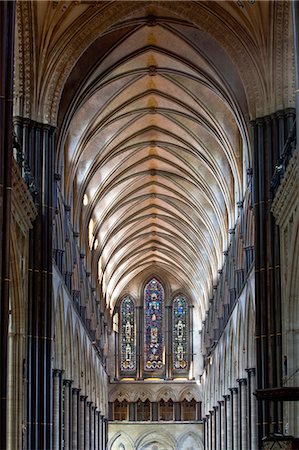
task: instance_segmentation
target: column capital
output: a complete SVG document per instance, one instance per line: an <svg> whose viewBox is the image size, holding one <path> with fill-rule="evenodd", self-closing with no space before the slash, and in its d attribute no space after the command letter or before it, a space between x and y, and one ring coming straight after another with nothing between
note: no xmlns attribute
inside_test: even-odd
<svg viewBox="0 0 299 450"><path fill-rule="evenodd" d="M88 401L86 402L88 407L92 407L90 406L94 403L92 401Z"/></svg>
<svg viewBox="0 0 299 450"><path fill-rule="evenodd" d="M72 388L72 391L73 395L79 395L79 394L81 390L82 389L78 388L74 387L76 388Z"/></svg>
<svg viewBox="0 0 299 450"><path fill-rule="evenodd" d="M63 385L67 386L71 386L73 382L73 380L65 379L63 381Z"/></svg>
<svg viewBox="0 0 299 450"><path fill-rule="evenodd" d="M223 395L223 397L225 400L226 401L230 401L230 394L225 394L227 395Z"/></svg>
<svg viewBox="0 0 299 450"><path fill-rule="evenodd" d="M256 369L254 368L249 368L244 370L248 373L248 376L254 376L256 372Z"/></svg>
<svg viewBox="0 0 299 450"><path fill-rule="evenodd" d="M233 394L237 394L238 392L238 388L236 387L231 388L227 389Z"/></svg>
<svg viewBox="0 0 299 450"><path fill-rule="evenodd" d="M60 377L64 371L65 370L59 369L53 369L53 376L56 377Z"/></svg>
<svg viewBox="0 0 299 450"><path fill-rule="evenodd" d="M224 400L219 400L218 403L220 406L220 407L224 406Z"/></svg>
<svg viewBox="0 0 299 450"><path fill-rule="evenodd" d="M80 395L80 401L84 401L85 402L88 397L85 395Z"/></svg>
<svg viewBox="0 0 299 450"><path fill-rule="evenodd" d="M245 385L246 387L247 383L247 379L246 378L243 378L235 380L238 382L240 386Z"/></svg>
<svg viewBox="0 0 299 450"><path fill-rule="evenodd" d="M217 405L215 406L213 406L214 411L217 412L219 408L219 406Z"/></svg>
<svg viewBox="0 0 299 450"><path fill-rule="evenodd" d="M215 411L214 410L210 410L209 412L211 416L213 416Z"/></svg>

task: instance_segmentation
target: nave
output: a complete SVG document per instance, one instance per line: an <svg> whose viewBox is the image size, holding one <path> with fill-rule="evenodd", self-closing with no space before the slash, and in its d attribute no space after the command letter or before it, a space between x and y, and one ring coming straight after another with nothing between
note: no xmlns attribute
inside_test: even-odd
<svg viewBox="0 0 299 450"><path fill-rule="evenodd" d="M299 241L297 113L299 109L299 86L298 37L299 3L295 1L172 1L20 0L0 2L1 33L0 158L0 388L1 392L0 450L240 450L299 449L298 408L299 395L298 344Z"/></svg>

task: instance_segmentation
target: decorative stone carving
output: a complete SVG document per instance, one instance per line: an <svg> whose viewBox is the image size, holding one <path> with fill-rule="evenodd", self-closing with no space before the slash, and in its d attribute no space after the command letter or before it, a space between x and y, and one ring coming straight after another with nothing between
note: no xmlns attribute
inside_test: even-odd
<svg viewBox="0 0 299 450"><path fill-rule="evenodd" d="M12 171L12 213L15 219L23 233L25 235L32 226L34 220L37 214L37 211L31 195L22 177L18 166L13 158Z"/></svg>

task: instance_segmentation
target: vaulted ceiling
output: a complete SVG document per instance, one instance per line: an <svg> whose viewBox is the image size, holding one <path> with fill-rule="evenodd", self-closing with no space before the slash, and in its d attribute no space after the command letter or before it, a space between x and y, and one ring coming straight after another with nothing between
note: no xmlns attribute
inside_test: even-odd
<svg viewBox="0 0 299 450"><path fill-rule="evenodd" d="M269 78L271 44L268 34L275 24L276 10L270 2L130 2L37 2L35 17L40 44L38 52L42 69L36 111L45 120L57 120L59 134L57 160L57 170L63 173L63 195L67 204L71 205L73 225L80 233L81 244L89 255L88 260L107 303L112 309L119 296L135 281L151 273L169 278L178 290L183 290L191 296L203 317L211 290L223 263L223 253L229 245L229 230L235 226L238 201L242 200L246 187L246 170L251 164L248 130L249 117L259 113L266 98L270 98L274 83ZM56 98L57 112L52 113L55 105L47 100L42 86L53 87L51 99ZM66 73L54 58L64 61ZM59 99L54 92L60 86Z"/></svg>

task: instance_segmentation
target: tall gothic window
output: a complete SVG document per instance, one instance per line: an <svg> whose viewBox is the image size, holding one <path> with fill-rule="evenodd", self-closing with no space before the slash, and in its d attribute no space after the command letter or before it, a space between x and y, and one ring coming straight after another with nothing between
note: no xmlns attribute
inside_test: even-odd
<svg viewBox="0 0 299 450"><path fill-rule="evenodd" d="M189 365L188 350L188 343L187 338L188 326L187 322L188 312L188 308L186 300L182 295L179 295L174 298L173 305L173 370L187 370Z"/></svg>
<svg viewBox="0 0 299 450"><path fill-rule="evenodd" d="M129 296L123 299L121 306L121 315L120 319L121 327L120 341L121 350L120 361L121 371L130 372L136 371L136 361L135 324L135 306L133 301Z"/></svg>
<svg viewBox="0 0 299 450"><path fill-rule="evenodd" d="M144 294L144 331L145 329L144 338L144 367L145 371L158 372L163 370L164 363L163 360L163 352L164 338L163 333L164 291L160 282L156 279L152 278L145 287Z"/></svg>

